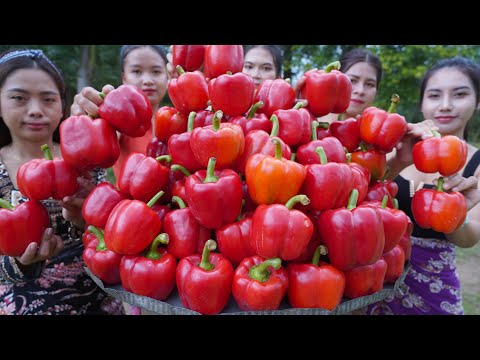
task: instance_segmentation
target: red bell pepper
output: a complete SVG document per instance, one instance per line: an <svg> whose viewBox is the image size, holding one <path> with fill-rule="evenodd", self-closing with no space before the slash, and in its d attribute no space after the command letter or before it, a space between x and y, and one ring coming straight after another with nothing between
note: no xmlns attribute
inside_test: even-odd
<svg viewBox="0 0 480 360"><path fill-rule="evenodd" d="M307 195L310 200L309 209L320 211L339 208L347 205L350 195L354 187L353 179L352 168L346 164L333 162L328 162L323 147L319 146L316 150L316 155L320 162L306 166L306 176L301 189L301 192Z"/></svg>
<svg viewBox="0 0 480 360"><path fill-rule="evenodd" d="M284 203L297 194L306 176L306 171L304 166L293 161L283 158L281 144L278 139L274 139L270 140L275 144L275 157L268 155L256 154L248 158L245 168L246 179L250 196L256 204L263 204Z"/></svg>
<svg viewBox="0 0 480 360"><path fill-rule="evenodd" d="M385 175L383 179L377 181L370 185L367 194L365 198L366 201L383 201L384 196L387 195L387 202L386 206L394 209L394 204L393 200L396 196L398 192L398 186L396 182L384 179L388 176L388 169Z"/></svg>
<svg viewBox="0 0 480 360"><path fill-rule="evenodd" d="M274 114L269 122L274 123L270 135L266 132L261 130L255 130L248 133L245 137L245 145L243 153L239 156L233 165L233 169L242 174L245 174L246 163L251 156L257 154L269 155L273 157L275 154L276 145L272 141L272 139L276 139L280 142L281 148L281 156L286 159L290 159L292 155L291 148L287 145L277 136L279 128L278 119Z"/></svg>
<svg viewBox="0 0 480 360"><path fill-rule="evenodd" d="M168 235L164 234L160 234L157 238L153 240L148 251L144 256L130 255L124 256L120 264L120 274L122 285L126 290L138 295L145 296L162 301L168 298L175 286L176 270L177 265L175 257L167 252L165 248L157 248L161 244L168 243Z"/></svg>
<svg viewBox="0 0 480 360"><path fill-rule="evenodd" d="M40 245L44 232L50 225L50 218L47 210L43 204L38 201L31 200L23 203L15 207L1 197L0 199L0 253L11 257L21 256L25 251L30 243L34 242Z"/></svg>
<svg viewBox="0 0 480 360"><path fill-rule="evenodd" d="M438 132L434 131L434 137L418 142L413 146L412 153L414 165L420 171L426 173L434 173L438 172L443 176L450 176L460 171L466 163L468 152L468 147L465 141L453 135L447 135L442 137Z"/></svg>
<svg viewBox="0 0 480 360"><path fill-rule="evenodd" d="M279 131L278 135L284 142L290 146L297 146L305 144L311 140L312 134L312 122L314 119L311 113L306 109L302 107L304 103L300 102L295 105L293 109L285 110L276 110L273 114L277 116L279 123Z"/></svg>
<svg viewBox="0 0 480 360"><path fill-rule="evenodd" d="M288 303L294 308L320 308L332 311L336 307L340 304L344 291L346 280L344 273L333 266L324 262L319 262L321 253L325 256L326 252L325 246L321 245L317 247L310 264L290 263L287 265L287 269L289 280L289 286L287 292Z"/></svg>
<svg viewBox="0 0 480 360"><path fill-rule="evenodd" d="M150 101L143 91L132 85L125 84L109 92L105 97L103 102L99 107L98 112L101 117L109 122L110 125L118 131L130 137L143 137L151 127L152 123L153 110Z"/></svg>
<svg viewBox="0 0 480 360"><path fill-rule="evenodd" d="M63 159L53 158L48 145L42 145L42 150L45 155L45 159L34 159L21 165L17 173L17 179L18 187L21 193L28 198L34 200L45 200L51 197L56 200L61 200L66 196L70 196L76 193L79 187L77 182L78 172L69 166Z"/></svg>
<svg viewBox="0 0 480 360"><path fill-rule="evenodd" d="M369 170L371 177L371 181L379 180L384 178L387 170L387 165L386 154L377 150L373 149L368 150L363 146L361 145L362 150L351 152L351 161L361 165Z"/></svg>
<svg viewBox="0 0 480 360"><path fill-rule="evenodd" d="M373 294L383 289L384 281L387 268L387 262L381 257L375 262L369 265L359 266L347 271L345 271L346 281L344 296L350 299L354 299L359 297Z"/></svg>
<svg viewBox="0 0 480 360"><path fill-rule="evenodd" d="M288 285L288 278L287 271L282 267L280 258L275 258L266 260L258 255L244 258L236 269L234 273L232 288L232 294L239 308L244 311L253 311L276 310L278 309L282 300L286 293Z"/></svg>
<svg viewBox="0 0 480 360"><path fill-rule="evenodd" d="M263 102L254 103L246 116L241 115L239 116L231 117L227 122L241 126L245 136L250 132L256 130L262 130L268 133L272 132L272 123L268 117L264 114L260 113L256 114L257 109L263 106Z"/></svg>
<svg viewBox="0 0 480 360"><path fill-rule="evenodd" d="M310 219L305 214L300 211L292 209L295 204L300 202L304 205L308 205L309 201L305 195L297 195L288 200L287 204L259 205L255 211L253 217L252 230L250 239L250 243L256 254L268 258L279 257L283 260L292 260L298 257L303 252L311 238L313 233L313 225Z"/></svg>
<svg viewBox="0 0 480 360"><path fill-rule="evenodd" d="M194 71L198 70L202 67L204 60L206 45L172 45L172 62L175 67L180 66L187 71Z"/></svg>
<svg viewBox="0 0 480 360"><path fill-rule="evenodd" d="M201 253L207 240L211 238L211 230L199 224L191 212L190 208L187 208L184 202L181 198L174 196L171 201L178 203L179 209L169 212L165 217L163 224L164 232L169 235L169 241L167 247L168 252L178 259L180 259L190 255Z"/></svg>
<svg viewBox="0 0 480 360"><path fill-rule="evenodd" d="M404 252L404 258L406 264L410 259L411 253L411 239L410 237L413 231L413 223L409 217L408 218L408 223L407 228L399 243L399 246L401 246Z"/></svg>
<svg viewBox="0 0 480 360"><path fill-rule="evenodd" d="M369 185L371 176L369 170L363 166L359 164L348 161L351 157L351 155L347 153L347 164L351 167L352 171L353 180L354 186L352 187L358 190L358 198L357 203L361 203L365 200Z"/></svg>
<svg viewBox="0 0 480 360"><path fill-rule="evenodd" d="M180 113L173 107L163 106L156 111L155 118L155 135L160 141L167 142L173 134L180 134L187 131L187 125L188 121L187 116Z"/></svg>
<svg viewBox="0 0 480 360"><path fill-rule="evenodd" d="M165 189L168 183L170 169L160 164L162 157L156 159L139 153L131 153L127 158L121 170L117 180L120 191L124 194L135 199L147 202L158 192Z"/></svg>
<svg viewBox="0 0 480 360"><path fill-rule="evenodd" d="M273 80L264 80L258 87L254 98L254 102L262 101L265 105L258 112L265 113L270 118L274 112L274 111L282 109L284 110L293 108L295 104L295 92L290 83L283 79L277 79Z"/></svg>
<svg viewBox="0 0 480 360"><path fill-rule="evenodd" d="M467 209L465 197L461 193L452 191L448 193L443 191L443 177L439 177L437 189L423 189L416 191L412 199L412 212L417 225L426 229L431 228L436 231L447 234L458 230L465 220L467 213Z"/></svg>
<svg viewBox="0 0 480 360"><path fill-rule="evenodd" d="M208 106L205 110L201 110L196 112L193 129L194 128L207 126L213 124L213 119L215 114L212 110L211 106Z"/></svg>
<svg viewBox="0 0 480 360"><path fill-rule="evenodd" d="M316 164L320 164L320 159L316 150L318 147L322 147L328 161L332 163L346 163L346 155L344 147L339 140L334 137L326 137L320 140L317 140L317 133L316 129L320 123L314 121L312 124L312 141L298 147L296 154L297 161L303 165Z"/></svg>
<svg viewBox="0 0 480 360"><path fill-rule="evenodd" d="M232 170L228 169L222 170L215 170L216 158L211 158L208 164L207 170L201 170L188 177L185 182L185 187L186 199L195 218L200 224L210 229L216 229L226 224L234 222L241 210L242 206L242 186L240 178L238 174Z"/></svg>
<svg viewBox="0 0 480 360"><path fill-rule="evenodd" d="M306 214L312 222L314 228L312 236L306 247L299 257L295 258L290 262L301 263L310 262L316 250L321 243L320 237L318 231L318 217L321 212L319 211L307 211ZM301 211L303 211L297 207L299 204L297 203L296 208Z"/></svg>
<svg viewBox="0 0 480 360"><path fill-rule="evenodd" d="M216 242L210 239L206 243L201 256L197 254L185 257L179 261L176 272L176 283L179 295L183 306L187 308L205 315L211 315L220 313L226 306L230 297L234 272L232 265L222 254L210 252L216 249Z"/></svg>
<svg viewBox="0 0 480 360"><path fill-rule="evenodd" d="M402 274L404 269L405 257L404 252L402 246L397 245L390 251L382 255L387 264L387 268L384 280L384 284L394 283L400 278Z"/></svg>
<svg viewBox="0 0 480 360"><path fill-rule="evenodd" d="M187 116L193 111L203 110L207 107L209 99L208 86L207 82L203 73L199 71L185 72L181 66L177 65L176 69L179 74L178 78L171 79L168 86L168 93L171 101L175 108L181 113Z"/></svg>
<svg viewBox="0 0 480 360"><path fill-rule="evenodd" d="M342 144L350 152L355 151L358 147L360 143L360 131L358 121L354 118L349 118L342 121L335 121L330 124L329 129L330 134L338 139Z"/></svg>
<svg viewBox="0 0 480 360"><path fill-rule="evenodd" d="M167 143L163 141L161 141L155 136L153 136L151 141L148 143L145 154L148 156L155 158L165 155L169 155L169 151Z"/></svg>
<svg viewBox="0 0 480 360"><path fill-rule="evenodd" d="M392 97L392 102L388 112L384 110L374 107L370 107L364 110L358 120L360 132L360 138L366 143L371 144L378 150L388 153L398 144L407 132L407 123L404 117L394 112L400 100L399 95L395 94Z"/></svg>
<svg viewBox="0 0 480 360"><path fill-rule="evenodd" d="M216 238L219 251L231 262L234 267L238 266L245 258L255 255L255 252L250 243L250 238L252 226L252 216L247 216L242 219L241 214L235 223L227 224L216 230Z"/></svg>
<svg viewBox="0 0 480 360"><path fill-rule="evenodd" d="M187 169L188 171L193 172L198 171L204 167L197 161L193 152L191 148L190 143L191 135L194 129L194 122L196 115L195 111L189 114L187 131L183 133L179 134L174 134L169 138L168 143L169 152L172 158L172 163L180 165Z"/></svg>
<svg viewBox="0 0 480 360"><path fill-rule="evenodd" d="M242 45L207 45L205 50L204 61L204 72L207 79L213 79L228 72L233 74L241 72L243 70L244 54Z"/></svg>
<svg viewBox="0 0 480 360"><path fill-rule="evenodd" d="M217 169L229 168L239 156L243 153L245 144L243 132L240 126L228 123L220 123L220 119L224 116L221 111L217 111L214 118L212 125L194 129L190 138L190 143L191 149L197 161L204 167L206 167L211 157L215 157L217 162Z"/></svg>
<svg viewBox="0 0 480 360"><path fill-rule="evenodd" d="M371 206L364 205L356 206L357 200L358 192L355 188L351 194L347 208L343 208L332 210L327 210L321 213L318 220L318 225L320 236L322 241L327 247L330 261L332 265L341 270L346 271L359 266L369 265L374 263L381 257L385 243L385 238L382 219L379 210Z"/></svg>
<svg viewBox="0 0 480 360"><path fill-rule="evenodd" d="M253 78L249 75L241 72L232 75L227 73L209 81L208 86L208 93L212 106L215 111L221 110L225 114L231 116L237 116L246 114L253 104L253 99L255 87Z"/></svg>
<svg viewBox="0 0 480 360"><path fill-rule="evenodd" d="M108 249L105 245L103 232L99 229L91 225L87 228L90 233L94 234L95 238L94 240L90 241L83 251L83 258L85 263L92 273L106 284L113 285L119 284L121 283L119 266L123 256Z"/></svg>
<svg viewBox="0 0 480 360"><path fill-rule="evenodd" d="M170 183L170 188L169 188L172 198L176 196L180 198L185 202L188 204L186 200L185 185L186 180L191 174L188 170L181 166L176 164L175 164L171 166L171 171L174 172L180 171L184 176L182 179Z"/></svg>
<svg viewBox="0 0 480 360"><path fill-rule="evenodd" d="M119 254L126 255L137 255L147 247L159 234L162 227L162 223L156 212L150 209L163 194L162 190L150 200L148 204L138 200L123 200L114 208L109 217L105 229L105 243L107 248Z"/></svg>
<svg viewBox="0 0 480 360"><path fill-rule="evenodd" d="M317 136L316 134L317 138L318 139L320 140L326 137L332 136L332 135L329 130L330 124L327 122L318 122L319 124L316 130Z"/></svg>
<svg viewBox="0 0 480 360"><path fill-rule="evenodd" d="M86 223L101 229L104 229L107 222L108 217L115 206L121 201L127 199L126 195L119 191L111 184L107 182L102 182L95 187L90 193L85 200L82 207L82 214Z"/></svg>
<svg viewBox="0 0 480 360"><path fill-rule="evenodd" d="M83 115L81 116L72 116L63 121L60 126L60 136L62 140L60 146L63 159L69 166L81 172L89 171L98 167L103 168L108 168L114 165L119 157L120 153L119 143L116 132L104 118L91 119L89 116Z"/></svg>
<svg viewBox="0 0 480 360"><path fill-rule="evenodd" d="M337 61L328 65L325 70L321 70L313 69L308 71L304 74L306 78L305 84L301 90L301 98L308 100L308 109L317 117L325 116L330 113L340 114L346 111L350 103L352 89L352 85L348 76L339 71L340 63Z"/></svg>
<svg viewBox="0 0 480 360"><path fill-rule="evenodd" d="M383 253L384 254L392 250L399 242L401 238L404 234L406 230L408 223L408 218L406 214L402 211L394 208L387 207L388 196L385 195L381 203L377 201L364 203L366 205L368 204L377 208L381 214L383 225L385 237L385 243Z"/></svg>

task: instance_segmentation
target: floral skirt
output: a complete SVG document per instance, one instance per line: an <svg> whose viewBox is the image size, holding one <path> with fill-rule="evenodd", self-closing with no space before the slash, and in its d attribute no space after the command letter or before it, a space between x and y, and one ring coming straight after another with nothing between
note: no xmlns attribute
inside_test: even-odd
<svg viewBox="0 0 480 360"><path fill-rule="evenodd" d="M373 304L363 309L361 313L372 315L463 315L463 309L459 276L456 267L456 251L454 245L444 240L411 237L412 244L411 267L404 281L395 293L389 296L383 301Z"/></svg>

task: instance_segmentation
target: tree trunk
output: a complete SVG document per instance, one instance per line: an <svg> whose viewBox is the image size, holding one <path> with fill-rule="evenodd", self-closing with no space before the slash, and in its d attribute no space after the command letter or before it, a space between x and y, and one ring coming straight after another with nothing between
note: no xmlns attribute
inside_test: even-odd
<svg viewBox="0 0 480 360"><path fill-rule="evenodd" d="M85 87L91 85L91 80L92 74L95 64L95 45L81 45L81 56L77 79L77 92L79 92Z"/></svg>

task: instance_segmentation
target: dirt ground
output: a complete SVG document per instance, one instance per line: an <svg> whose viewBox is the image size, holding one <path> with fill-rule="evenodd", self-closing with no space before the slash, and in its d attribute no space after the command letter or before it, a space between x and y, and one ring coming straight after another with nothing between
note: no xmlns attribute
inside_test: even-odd
<svg viewBox="0 0 480 360"><path fill-rule="evenodd" d="M460 276L463 293L463 300L465 312L466 315L480 315L480 246L477 244L476 246L470 249L461 249L457 248L457 266Z"/></svg>

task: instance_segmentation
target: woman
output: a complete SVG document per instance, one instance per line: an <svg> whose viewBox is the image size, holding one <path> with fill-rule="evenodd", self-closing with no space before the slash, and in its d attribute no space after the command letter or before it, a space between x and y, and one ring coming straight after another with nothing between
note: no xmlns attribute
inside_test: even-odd
<svg viewBox="0 0 480 360"><path fill-rule="evenodd" d="M134 85L143 91L149 99L152 106L153 113L152 120L152 126L143 137L133 138L121 134L119 138L120 144L120 156L113 168L114 173L116 178L118 178L122 167L129 154L133 152L145 153L149 142L151 141L154 133L155 115L167 91L168 81L168 75L166 66L167 62L167 57L161 45L123 45L120 51L120 57L122 73L121 72L122 84ZM75 96L73 104L71 108L71 115L83 115L88 114L92 116L98 116L98 108L103 101L99 94L99 92L91 87L85 87L80 93ZM103 87L102 92L105 94L114 89L110 84Z"/></svg>
<svg viewBox="0 0 480 360"><path fill-rule="evenodd" d="M85 272L82 254L84 249L81 238L84 221L81 214L83 201L94 186L91 182L79 177L78 182L80 189L74 196L65 197L61 202L51 199L42 201L49 213L51 226L45 230L40 245L32 242L21 256L13 257L4 255L0 256L0 314L122 314L121 303L106 295L90 278ZM8 51L0 56L0 196L14 206L29 200L18 191L17 173L21 165L31 160L44 157L40 145L47 144L56 158L61 158L58 127L65 114L65 85L61 74L52 62L39 50L26 50ZM94 183L104 181L106 173L104 170L96 170L93 176Z"/></svg>
<svg viewBox="0 0 480 360"><path fill-rule="evenodd" d="M251 76L254 80L255 90L265 80L274 80L282 77L283 56L280 47L276 45L251 45L246 48L244 54L244 61L243 72Z"/></svg>
<svg viewBox="0 0 480 360"><path fill-rule="evenodd" d="M480 152L473 144L468 144L467 164L458 173L445 178L443 186L446 191L456 191L462 193L466 200L468 212L467 220L457 231L447 234L420 228L415 222L411 209L412 197L415 191L421 188L433 188L441 174L429 174L420 172L413 164L412 155L412 146L419 137L410 135L405 137L390 162L392 178L399 173L395 180L399 186L398 199L400 207L414 222L414 229L411 237L412 249L410 260L411 268L402 284L396 293L385 300L368 307L367 314L463 314L460 282L457 271L455 245L466 249L473 246L480 240L480 192L478 188L480 156ZM468 126L480 104L480 67L466 58L456 57L440 61L425 74L420 87L421 110L426 121L432 122L441 135L454 135L465 140Z"/></svg>

